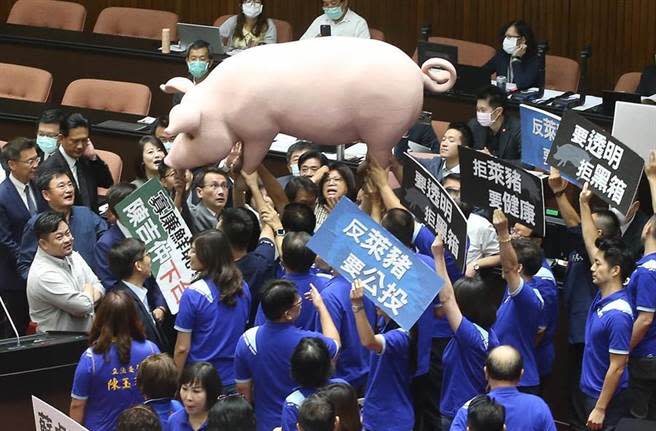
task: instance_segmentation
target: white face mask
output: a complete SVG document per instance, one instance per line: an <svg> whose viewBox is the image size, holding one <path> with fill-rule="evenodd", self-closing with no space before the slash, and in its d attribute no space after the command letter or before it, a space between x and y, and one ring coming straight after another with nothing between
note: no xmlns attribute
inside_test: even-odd
<svg viewBox="0 0 656 431"><path fill-rule="evenodd" d="M517 46L518 38L515 38L505 37L502 45L503 49L507 54L512 55L514 52Z"/></svg>
<svg viewBox="0 0 656 431"><path fill-rule="evenodd" d="M242 10L245 16L249 18L255 18L261 14L263 9L263 5L260 3L243 3L242 6Z"/></svg>
<svg viewBox="0 0 656 431"><path fill-rule="evenodd" d="M291 166L291 174L296 177L299 176L300 176L300 170L297 164Z"/></svg>
<svg viewBox="0 0 656 431"><path fill-rule="evenodd" d="M477 120L481 126L485 127L489 127L498 117L494 120L492 120L492 115L494 111L494 110L491 112L477 112Z"/></svg>

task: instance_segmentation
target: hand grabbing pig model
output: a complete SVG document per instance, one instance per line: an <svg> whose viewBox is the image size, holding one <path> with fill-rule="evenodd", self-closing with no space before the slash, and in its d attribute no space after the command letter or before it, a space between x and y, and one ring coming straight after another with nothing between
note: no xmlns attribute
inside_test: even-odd
<svg viewBox="0 0 656 431"><path fill-rule="evenodd" d="M187 78L174 78L161 87L166 92L185 92L182 102L171 110L166 133L177 135L172 150L165 160L168 165L177 168L191 168L216 162L226 157L235 143L243 142L243 169L248 172L255 170L265 157L276 135L282 133L313 141L317 144L330 145L348 144L360 140L367 143L369 153L384 166L388 164L392 148L416 122L422 109L424 88L434 92L448 91L455 83L456 75L454 67L443 59L430 59L420 68L401 50L384 42L354 38L326 37L303 41L261 46L244 51L220 63L205 80L195 86Z"/></svg>

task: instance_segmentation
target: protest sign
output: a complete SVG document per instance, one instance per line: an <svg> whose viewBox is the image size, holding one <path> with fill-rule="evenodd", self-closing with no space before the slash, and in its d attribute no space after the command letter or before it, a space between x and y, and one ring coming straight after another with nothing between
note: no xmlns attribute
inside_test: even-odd
<svg viewBox="0 0 656 431"><path fill-rule="evenodd" d="M461 176L461 200L475 206L482 208L497 208L502 210L513 224L520 223L530 228L540 235L544 236L545 230L544 189L542 180L537 176L502 159L496 158L485 153L460 146L459 153Z"/></svg>
<svg viewBox="0 0 656 431"><path fill-rule="evenodd" d="M550 167L547 163L547 158L556 135L561 119L560 117L537 108L522 104L520 108L521 132L521 158L522 162L542 171L549 173Z"/></svg>
<svg viewBox="0 0 656 431"><path fill-rule="evenodd" d="M612 136L624 143L645 160L648 159L650 151L656 149L656 128L653 121L656 117L656 106L652 105L623 102L616 102L615 112L613 118Z"/></svg>
<svg viewBox="0 0 656 431"><path fill-rule="evenodd" d="M563 117L548 159L549 164L559 169L564 176L574 179L580 185L588 182L592 191L610 205L625 214L632 203L638 188L644 167L644 160L635 152L604 130L573 111L568 111Z"/></svg>
<svg viewBox="0 0 656 431"><path fill-rule="evenodd" d="M50 405L36 397L32 396L33 411L36 431L89 431L74 420Z"/></svg>
<svg viewBox="0 0 656 431"><path fill-rule="evenodd" d="M350 282L358 279L363 283L365 296L406 330L410 330L431 303L441 288L443 283L440 277L395 237L374 221L347 198L342 198L309 242L308 247L312 250Z"/></svg>
<svg viewBox="0 0 656 431"><path fill-rule="evenodd" d="M431 173L412 156L407 153L404 159L404 172L401 198L403 205L435 234L441 235L446 248L453 254L460 269L464 272L466 265L467 219L457 204Z"/></svg>
<svg viewBox="0 0 656 431"><path fill-rule="evenodd" d="M161 186L158 179L153 178L119 203L115 208L126 236L140 239L145 243L147 251L151 258L152 273L158 284L172 314L177 314L182 293L191 283L194 273L190 268L188 253L191 243L191 233L185 222L166 191Z"/></svg>

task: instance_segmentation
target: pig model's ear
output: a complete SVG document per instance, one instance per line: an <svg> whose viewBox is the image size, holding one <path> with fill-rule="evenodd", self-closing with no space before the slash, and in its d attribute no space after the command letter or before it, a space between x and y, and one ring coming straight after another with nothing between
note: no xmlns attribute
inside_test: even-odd
<svg viewBox="0 0 656 431"><path fill-rule="evenodd" d="M177 93L175 92L187 93L194 85L192 81L186 78L182 77L176 77L171 79L165 84L160 85L160 89L164 92L170 94Z"/></svg>
<svg viewBox="0 0 656 431"><path fill-rule="evenodd" d="M186 133L193 136L196 135L200 127L201 119L201 112L197 107L191 104L180 104L173 107L169 115L169 125L165 130L166 133L170 135L176 135L180 133Z"/></svg>

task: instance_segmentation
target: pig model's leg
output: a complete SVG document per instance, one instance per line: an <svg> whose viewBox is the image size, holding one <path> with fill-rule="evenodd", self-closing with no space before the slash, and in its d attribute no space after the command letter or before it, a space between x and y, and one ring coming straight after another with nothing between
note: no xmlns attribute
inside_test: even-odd
<svg viewBox="0 0 656 431"><path fill-rule="evenodd" d="M250 173L254 172L264 160L273 141L274 137L258 140L245 140L242 144L242 159L243 161L242 168L245 172Z"/></svg>
<svg viewBox="0 0 656 431"><path fill-rule="evenodd" d="M367 144L368 150L368 155L372 157L384 168L390 165L392 154L392 148L399 142L406 130L400 133L397 126L385 125L370 123L371 128L360 135Z"/></svg>

